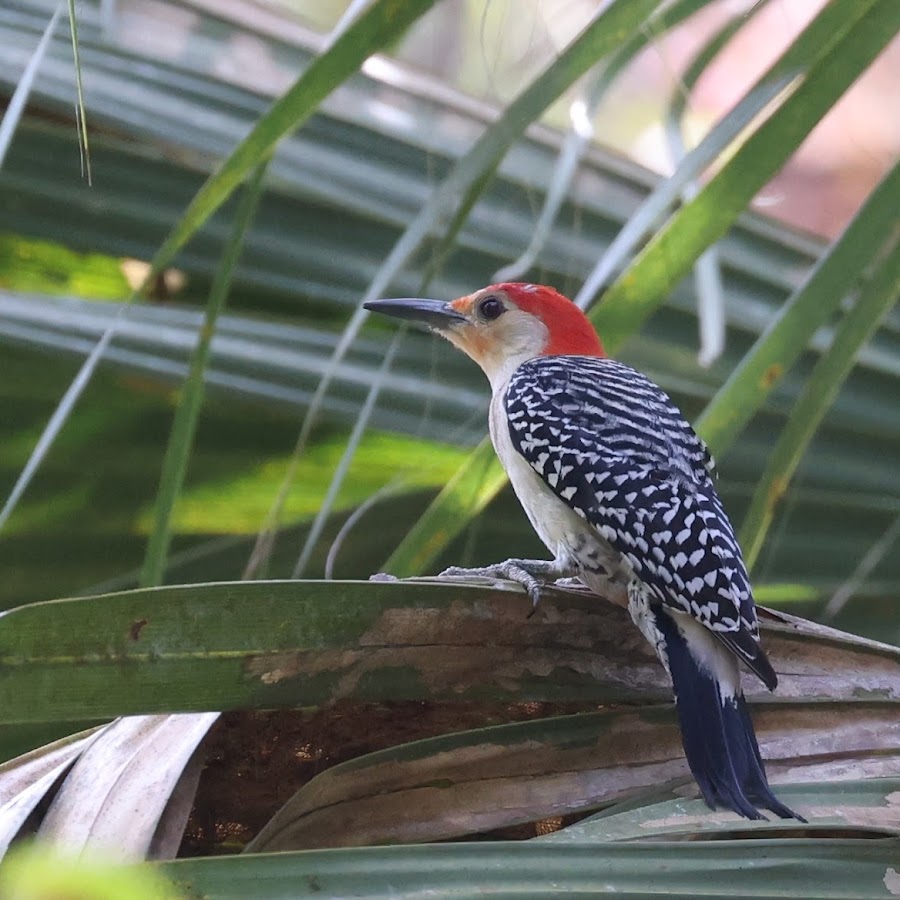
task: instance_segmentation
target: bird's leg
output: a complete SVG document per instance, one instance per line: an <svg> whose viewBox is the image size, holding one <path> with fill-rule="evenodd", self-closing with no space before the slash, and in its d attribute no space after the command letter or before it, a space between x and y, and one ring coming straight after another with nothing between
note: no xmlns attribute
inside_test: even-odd
<svg viewBox="0 0 900 900"><path fill-rule="evenodd" d="M504 579L518 583L524 587L532 602L532 613L539 603L541 586L552 583L561 578L572 577L578 574L578 568L569 557L555 559L551 561L513 558L500 563L478 568L449 567L439 574L443 576L456 577L480 577Z"/></svg>
<svg viewBox="0 0 900 900"><path fill-rule="evenodd" d="M628 610L633 622L651 645L667 673L671 676L665 639L657 623L657 615L666 615L658 610L660 601L652 599L638 578L632 578L627 584L628 604Z"/></svg>

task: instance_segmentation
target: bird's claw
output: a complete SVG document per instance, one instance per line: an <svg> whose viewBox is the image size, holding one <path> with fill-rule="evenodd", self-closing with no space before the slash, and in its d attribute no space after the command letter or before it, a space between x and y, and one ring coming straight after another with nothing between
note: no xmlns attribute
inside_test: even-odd
<svg viewBox="0 0 900 900"><path fill-rule="evenodd" d="M532 604L532 608L527 617L533 616L540 601L541 582L524 568L515 561L511 560L506 562L479 568L467 568L452 566L442 571L439 577L480 577L506 580L520 584L528 595Z"/></svg>

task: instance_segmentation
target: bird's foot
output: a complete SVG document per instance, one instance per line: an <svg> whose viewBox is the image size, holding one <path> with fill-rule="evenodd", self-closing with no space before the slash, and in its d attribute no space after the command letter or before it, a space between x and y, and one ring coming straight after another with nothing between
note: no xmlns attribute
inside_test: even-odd
<svg viewBox="0 0 900 900"><path fill-rule="evenodd" d="M482 577L508 580L522 585L532 602L532 609L528 616L533 614L540 600L540 591L542 586L553 583L559 578L572 577L576 571L559 560L550 561L522 559L508 559L506 561L479 568L450 567L441 572L439 576L458 577Z"/></svg>

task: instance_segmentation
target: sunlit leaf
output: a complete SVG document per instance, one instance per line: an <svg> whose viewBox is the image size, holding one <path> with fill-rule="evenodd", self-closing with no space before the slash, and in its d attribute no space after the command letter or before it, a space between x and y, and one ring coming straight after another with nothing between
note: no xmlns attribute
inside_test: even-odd
<svg viewBox="0 0 900 900"><path fill-rule="evenodd" d="M103 854L78 857L50 845L49 844L24 845L12 852L0 871L0 893L9 900L47 900L51 898L76 897L80 900L186 900L186 896L159 872L147 867L123 866L113 863Z"/></svg>

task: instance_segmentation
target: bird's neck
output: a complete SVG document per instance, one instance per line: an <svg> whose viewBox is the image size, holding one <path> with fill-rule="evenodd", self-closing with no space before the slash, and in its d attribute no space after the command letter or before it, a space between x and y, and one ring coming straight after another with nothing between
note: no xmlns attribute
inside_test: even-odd
<svg viewBox="0 0 900 900"><path fill-rule="evenodd" d="M491 385L492 395L496 397L501 395L505 392L510 380L517 369L526 362L536 357L533 353L525 352L517 355L500 356L481 360L481 366Z"/></svg>

